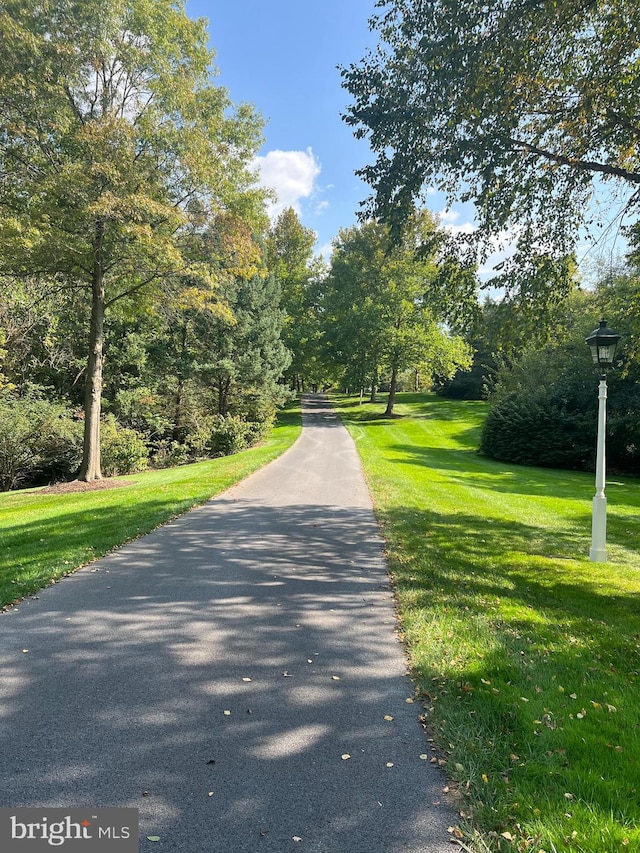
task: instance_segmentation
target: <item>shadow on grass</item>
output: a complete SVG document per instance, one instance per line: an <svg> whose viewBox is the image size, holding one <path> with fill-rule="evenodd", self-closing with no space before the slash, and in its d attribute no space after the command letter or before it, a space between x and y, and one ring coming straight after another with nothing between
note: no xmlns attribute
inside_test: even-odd
<svg viewBox="0 0 640 853"><path fill-rule="evenodd" d="M537 468L502 463L479 454L474 448L449 449L428 447L422 447L407 443L389 445L388 449L402 455L401 459L393 460L401 463L453 472L460 471L465 472L467 476L462 478L452 478L457 482L473 480L477 485L499 491L528 494L550 494L550 488L560 488L567 491L567 496L583 497L578 491L591 485L593 478L592 474L559 469ZM466 438L474 433L476 429L472 428L465 432L456 433L455 440L462 445L468 445Z"/></svg>
<svg viewBox="0 0 640 853"><path fill-rule="evenodd" d="M568 498L586 502L585 510L588 515L591 511L591 500L595 491L593 473L547 468L539 468L502 463L479 454L475 450L420 447L413 444L396 444L388 445L388 449L401 456L392 460L400 464L415 465L429 469L446 471L453 483L467 486L472 485L491 491L501 493ZM638 509L638 516L627 517L630 524L638 523L640 533L640 497L636 483L611 476L606 488L614 506L616 494L624 504ZM465 435L456 434L456 439L465 444Z"/></svg>
<svg viewBox="0 0 640 853"><path fill-rule="evenodd" d="M460 420L468 423L470 417L482 417L486 412L487 404L481 401L464 401L464 406L458 401L454 401L423 393L410 393L404 392L398 395L396 402L396 408L402 410L403 405L411 405L411 411L406 413L398 411L395 418L428 419L434 419L450 421ZM353 398L335 398L333 401L338 409L343 410L354 420L379 420L383 423L390 419L384 415L386 400L379 399L375 403L371 403L367 400L360 401ZM371 411L372 406L378 407L377 411Z"/></svg>
<svg viewBox="0 0 640 853"><path fill-rule="evenodd" d="M499 521L478 529L478 516L392 509L381 514L391 553L391 563L413 657L414 670L424 688L442 742L451 744L450 766L460 766L458 777L482 802L484 829L513 828L509 802L527 802L543 810L541 821L565 818L567 790L581 803L572 808L583 841L588 812L600 827L619 821L620 841L640 819L635 774L627 769L640 759L640 734L635 710L640 702L640 583L624 584L604 567L592 570L582 562L561 560L548 552L575 553L580 537L540 530L516 521ZM606 702L619 706L616 714L607 712ZM536 821L523 811L518 818Z"/></svg>
<svg viewBox="0 0 640 853"><path fill-rule="evenodd" d="M564 622L568 619L582 621L582 629L592 620L601 621L610 616L616 624L621 619L628 634L640 635L640 578L636 590L615 592L612 585L600 579L590 580L582 563L572 561L572 557L584 554L585 538L583 533L568 531L551 531L516 521L491 521L479 528L477 516L460 513L445 515L432 512L399 509L381 513L385 531L402 544L401 550L413 548L421 556L418 561L419 574L412 563L408 569L398 567L404 582L417 595L415 599L427 606L433 589L453 603L482 611L488 599L506 597L521 606L543 610L554 622Z"/></svg>

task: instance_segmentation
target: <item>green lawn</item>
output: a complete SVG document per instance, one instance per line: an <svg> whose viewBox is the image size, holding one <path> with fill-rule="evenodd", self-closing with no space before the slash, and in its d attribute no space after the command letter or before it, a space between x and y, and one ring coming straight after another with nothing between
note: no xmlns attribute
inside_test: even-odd
<svg viewBox="0 0 640 853"><path fill-rule="evenodd" d="M607 485L609 563L598 564L588 561L593 475L505 465L480 457L475 450L486 409L483 403L446 401L430 395L401 395L395 419L382 418L383 406L362 405L342 398L335 401L357 444L387 542L390 563L413 671L424 706L425 722L437 740L440 760L460 790L461 831L481 849L504 851L607 853L640 848L640 482L613 477Z"/></svg>
<svg viewBox="0 0 640 853"><path fill-rule="evenodd" d="M264 442L258 446L235 455L200 463L117 478L128 484L118 488L89 492L62 494L45 494L39 488L0 494L0 608L41 588L52 581L101 556L113 548L150 531L168 520L217 494L276 457L294 442L300 431L300 411L297 405L280 413L277 424Z"/></svg>

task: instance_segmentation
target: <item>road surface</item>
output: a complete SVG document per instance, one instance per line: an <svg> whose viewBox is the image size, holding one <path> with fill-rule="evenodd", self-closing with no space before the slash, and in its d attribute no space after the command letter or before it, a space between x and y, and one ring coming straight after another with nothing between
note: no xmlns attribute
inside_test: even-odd
<svg viewBox="0 0 640 853"><path fill-rule="evenodd" d="M448 829L458 819L445 803L445 777L427 758L431 746L418 721L421 708L406 670L379 534L353 442L324 398L305 397L303 433L297 443L276 461L212 501L94 563L0 616L0 806L128 806L140 809L141 850L222 853L295 850L306 853L441 853L452 850Z"/></svg>

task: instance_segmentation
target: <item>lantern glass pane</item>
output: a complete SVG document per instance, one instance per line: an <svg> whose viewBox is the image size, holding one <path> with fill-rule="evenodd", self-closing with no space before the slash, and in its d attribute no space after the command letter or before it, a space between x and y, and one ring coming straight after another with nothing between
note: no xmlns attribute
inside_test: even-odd
<svg viewBox="0 0 640 853"><path fill-rule="evenodd" d="M606 364L613 362L613 347L608 345L599 345L598 348L598 362Z"/></svg>

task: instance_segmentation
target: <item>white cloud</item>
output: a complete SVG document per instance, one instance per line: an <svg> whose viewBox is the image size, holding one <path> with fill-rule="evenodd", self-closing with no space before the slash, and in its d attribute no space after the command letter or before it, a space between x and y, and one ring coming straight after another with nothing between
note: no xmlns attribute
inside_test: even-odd
<svg viewBox="0 0 640 853"><path fill-rule="evenodd" d="M457 224L462 214L458 211L450 209L445 209L437 214L443 228L451 234L472 233L475 231L477 226L472 222L468 221L461 224Z"/></svg>
<svg viewBox="0 0 640 853"><path fill-rule="evenodd" d="M315 209L315 214L320 215L326 211L330 206L329 202L325 200L318 203Z"/></svg>
<svg viewBox="0 0 640 853"><path fill-rule="evenodd" d="M264 156L255 157L254 165L259 173L259 185L273 189L277 195L277 201L268 204L268 212L273 219L286 208L291 207L299 214L301 200L308 198L314 193L316 179L320 173L321 168L310 147L305 151L286 151L276 150L270 151Z"/></svg>

